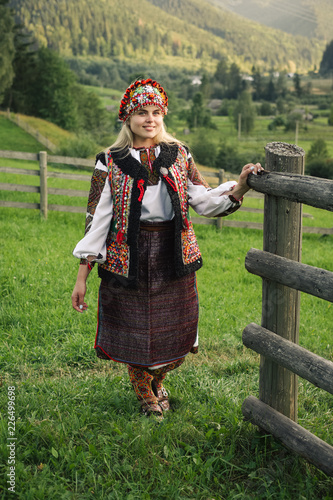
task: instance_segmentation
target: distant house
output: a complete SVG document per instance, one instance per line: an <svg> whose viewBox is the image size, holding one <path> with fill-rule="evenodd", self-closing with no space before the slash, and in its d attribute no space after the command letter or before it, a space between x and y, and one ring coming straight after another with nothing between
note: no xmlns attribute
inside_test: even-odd
<svg viewBox="0 0 333 500"><path fill-rule="evenodd" d="M248 75L244 74L246 75L242 75L242 80L252 82L254 81L254 78L252 76Z"/></svg>
<svg viewBox="0 0 333 500"><path fill-rule="evenodd" d="M198 86L202 84L202 77L197 75L196 76L192 76L191 79L191 84L194 86Z"/></svg>
<svg viewBox="0 0 333 500"><path fill-rule="evenodd" d="M294 109L293 112L294 113L301 115L304 120L307 121L312 121L314 117L312 116L314 115L308 112L304 109Z"/></svg>
<svg viewBox="0 0 333 500"><path fill-rule="evenodd" d="M213 113L219 111L217 110L221 107L222 101L221 99L212 99L207 105L208 107Z"/></svg>

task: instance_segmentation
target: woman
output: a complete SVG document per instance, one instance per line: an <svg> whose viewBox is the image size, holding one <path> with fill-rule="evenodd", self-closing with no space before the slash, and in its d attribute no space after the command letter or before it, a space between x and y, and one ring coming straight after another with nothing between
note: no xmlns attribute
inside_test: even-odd
<svg viewBox="0 0 333 500"><path fill-rule="evenodd" d="M115 143L104 153L97 155L88 202L85 237L77 244L73 254L81 260L76 284L72 296L72 303L75 310L82 312L88 307L84 301L87 277L96 261L101 279L99 294L98 323L95 347L98 357L127 364L131 382L144 413L162 416L169 408L169 399L163 383L166 373L181 365L186 355L197 350L198 301L195 273L202 265L202 260L189 215L189 205L199 214L210 217L228 215L240 207L243 195L248 191L247 178L249 173L261 171L261 164L247 164L243 169L238 182L227 182L214 189L210 188L197 169L191 155L185 146L165 131L163 119L167 112L168 98L160 84L149 79L135 81L126 91L120 104L119 117L123 122L123 127Z"/></svg>

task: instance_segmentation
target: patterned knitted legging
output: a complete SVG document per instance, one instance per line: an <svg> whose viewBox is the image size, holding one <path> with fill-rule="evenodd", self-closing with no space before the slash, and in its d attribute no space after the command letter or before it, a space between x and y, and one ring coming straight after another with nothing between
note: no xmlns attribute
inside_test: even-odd
<svg viewBox="0 0 333 500"><path fill-rule="evenodd" d="M132 384L138 399L140 400L150 398L154 398L155 395L152 389L152 382L154 379L158 387L161 387L163 381L167 373L168 372L177 368L184 362L184 358L183 358L161 368L154 370L149 369L145 367L137 367L132 365L128 365L128 369L130 380Z"/></svg>

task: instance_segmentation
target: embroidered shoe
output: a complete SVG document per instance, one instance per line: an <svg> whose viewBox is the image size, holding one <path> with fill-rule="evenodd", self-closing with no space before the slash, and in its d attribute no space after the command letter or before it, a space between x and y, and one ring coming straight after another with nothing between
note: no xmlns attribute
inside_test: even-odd
<svg viewBox="0 0 333 500"><path fill-rule="evenodd" d="M164 387L161 382L160 382L154 378L152 382L152 389L154 393L157 398L159 406L161 407L163 411L167 411L170 410L170 406L169 397L168 393Z"/></svg>
<svg viewBox="0 0 333 500"><path fill-rule="evenodd" d="M160 419L164 418L163 417L163 412L158 399L154 393L152 387L153 376L148 373L142 368L136 368L132 366L128 365L128 369L130 378L133 388L140 403L143 414L148 415L154 415Z"/></svg>

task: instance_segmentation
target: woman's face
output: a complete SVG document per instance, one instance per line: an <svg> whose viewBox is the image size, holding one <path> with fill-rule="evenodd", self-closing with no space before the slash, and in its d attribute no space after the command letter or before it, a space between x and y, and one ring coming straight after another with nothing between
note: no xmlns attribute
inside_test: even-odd
<svg viewBox="0 0 333 500"><path fill-rule="evenodd" d="M134 147L151 146L155 144L154 138L161 132L163 121L163 114L161 110L158 106L144 106L130 116L129 121L129 125L134 137Z"/></svg>

